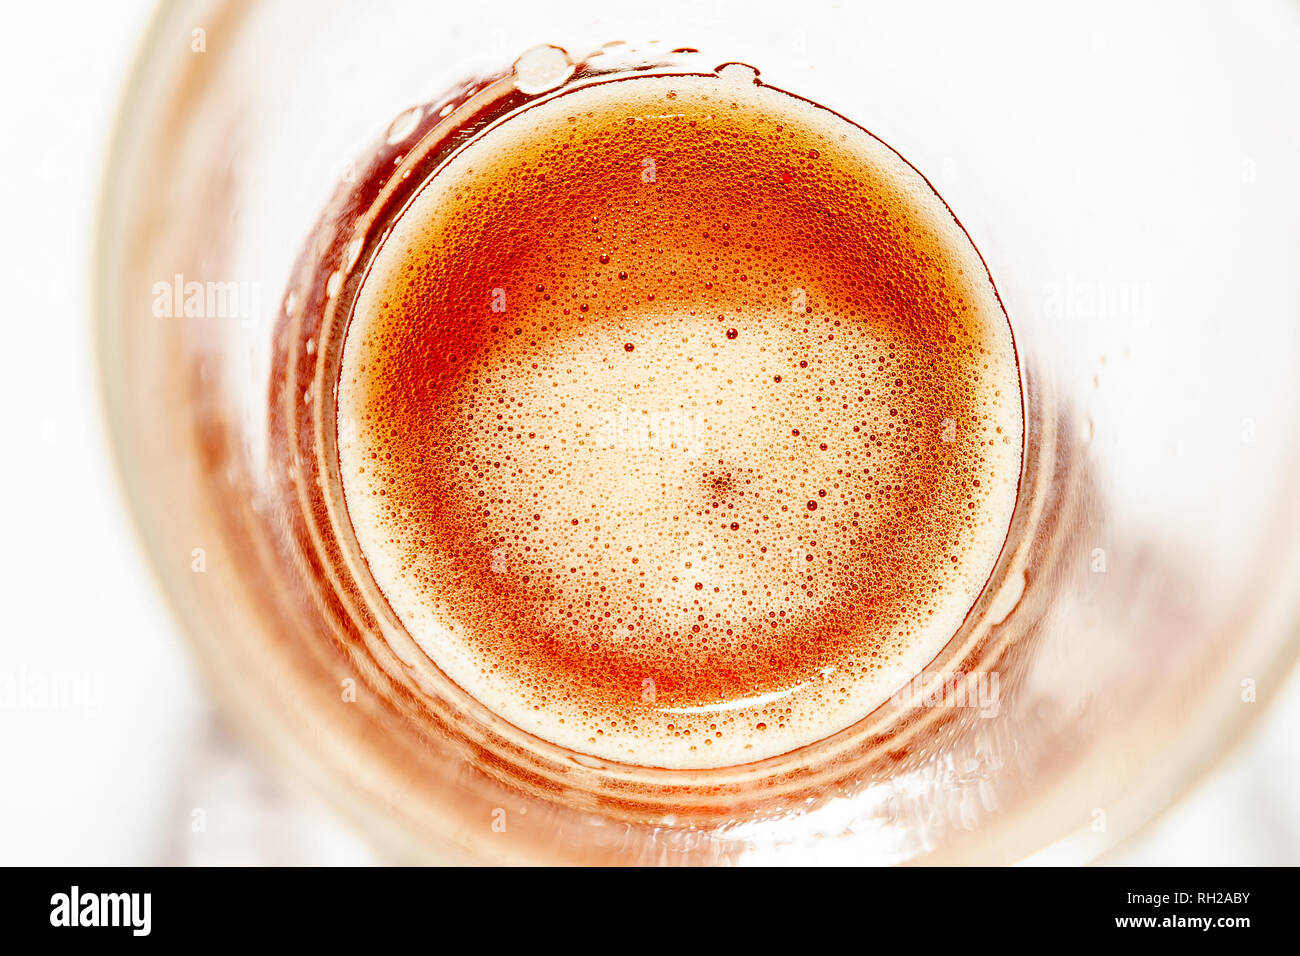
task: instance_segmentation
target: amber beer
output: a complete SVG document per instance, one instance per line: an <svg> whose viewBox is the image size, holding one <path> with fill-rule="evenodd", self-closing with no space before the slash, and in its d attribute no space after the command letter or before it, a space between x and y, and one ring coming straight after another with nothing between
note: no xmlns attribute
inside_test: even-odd
<svg viewBox="0 0 1300 956"><path fill-rule="evenodd" d="M482 132L438 167L393 225L364 278L347 331L337 394L340 469L348 514L374 581L408 631L451 680L516 727L575 751L632 764L677 768L728 766L788 752L856 723L926 666L958 630L990 575L1016 505L1024 415L1012 332L983 261L952 213L921 175L889 147L833 111L765 85L710 76L645 76L597 83L544 99Z"/></svg>

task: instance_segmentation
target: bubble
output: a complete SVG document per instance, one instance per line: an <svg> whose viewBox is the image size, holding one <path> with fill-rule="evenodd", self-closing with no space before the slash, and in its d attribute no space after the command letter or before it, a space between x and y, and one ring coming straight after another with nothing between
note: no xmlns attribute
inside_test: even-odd
<svg viewBox="0 0 1300 956"><path fill-rule="evenodd" d="M395 145L407 139L415 130L424 114L422 107L413 107L398 115L389 126L386 137L386 142L390 145Z"/></svg>
<svg viewBox="0 0 1300 956"><path fill-rule="evenodd" d="M556 89L571 77L576 67L565 50L554 45L539 45L528 50L517 59L513 68L516 89L523 93L531 95L543 93Z"/></svg>

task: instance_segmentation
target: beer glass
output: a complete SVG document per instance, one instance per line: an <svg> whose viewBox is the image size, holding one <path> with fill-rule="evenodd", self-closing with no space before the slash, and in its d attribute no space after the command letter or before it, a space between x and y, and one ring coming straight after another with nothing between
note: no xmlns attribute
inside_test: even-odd
<svg viewBox="0 0 1300 956"><path fill-rule="evenodd" d="M1058 20L1039 5L680 2L540 5L233 1L167 3L152 22L127 92L104 184L95 281L98 356L116 461L146 551L214 695L270 766L317 791L392 861L603 864L1080 862L1098 858L1168 805L1234 742L1280 687L1300 641L1300 380L1295 375L1300 137L1275 117L1300 113L1300 70L1290 55L1300 24L1285 4L1251 6L1226 22L1207 6L1100 4L1078 20ZM730 62L752 65L766 81L831 108L891 144L935 185L984 255L1016 335L1026 412L1025 459L1012 529L983 595L927 674L850 728L788 754L736 767L692 771L620 765L538 740L501 720L445 677L386 608L341 530L327 352L314 337L306 300L319 277L345 276L358 251L329 228L377 161L398 169L486 96L546 96L555 86L651 72L711 72ZM979 696L959 693L971 675L986 679Z"/></svg>

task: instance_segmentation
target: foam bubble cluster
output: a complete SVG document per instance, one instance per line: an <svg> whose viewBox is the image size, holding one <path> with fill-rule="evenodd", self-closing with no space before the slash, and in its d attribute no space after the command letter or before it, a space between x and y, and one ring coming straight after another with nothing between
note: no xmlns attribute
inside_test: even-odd
<svg viewBox="0 0 1300 956"><path fill-rule="evenodd" d="M520 728L578 751L644 765L685 768L730 765L785 752L838 731L869 713L941 651L968 613L1002 546L1016 497L1023 429L1019 382L1010 329L978 254L930 186L891 150L833 113L770 88L703 77L642 77L581 89L547 101L481 135L430 180L389 235L363 287L347 338L338 395L339 417L355 423L339 452L348 510L369 566L395 612L436 663L469 693Z"/></svg>

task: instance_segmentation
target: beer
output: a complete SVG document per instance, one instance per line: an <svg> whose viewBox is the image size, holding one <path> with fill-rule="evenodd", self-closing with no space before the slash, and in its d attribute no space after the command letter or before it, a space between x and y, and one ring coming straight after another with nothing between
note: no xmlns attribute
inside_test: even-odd
<svg viewBox="0 0 1300 956"><path fill-rule="evenodd" d="M548 96L473 136L430 175L390 228L364 277L347 330L337 391L339 465L348 516L370 572L397 617L434 662L466 692L520 729L583 754L639 765L687 769L729 766L785 753L838 732L871 712L936 656L962 624L1000 554L1017 497L1024 427L1019 372L1011 329L982 258L952 213L921 175L888 146L836 113L729 69L715 75L631 76Z"/></svg>

